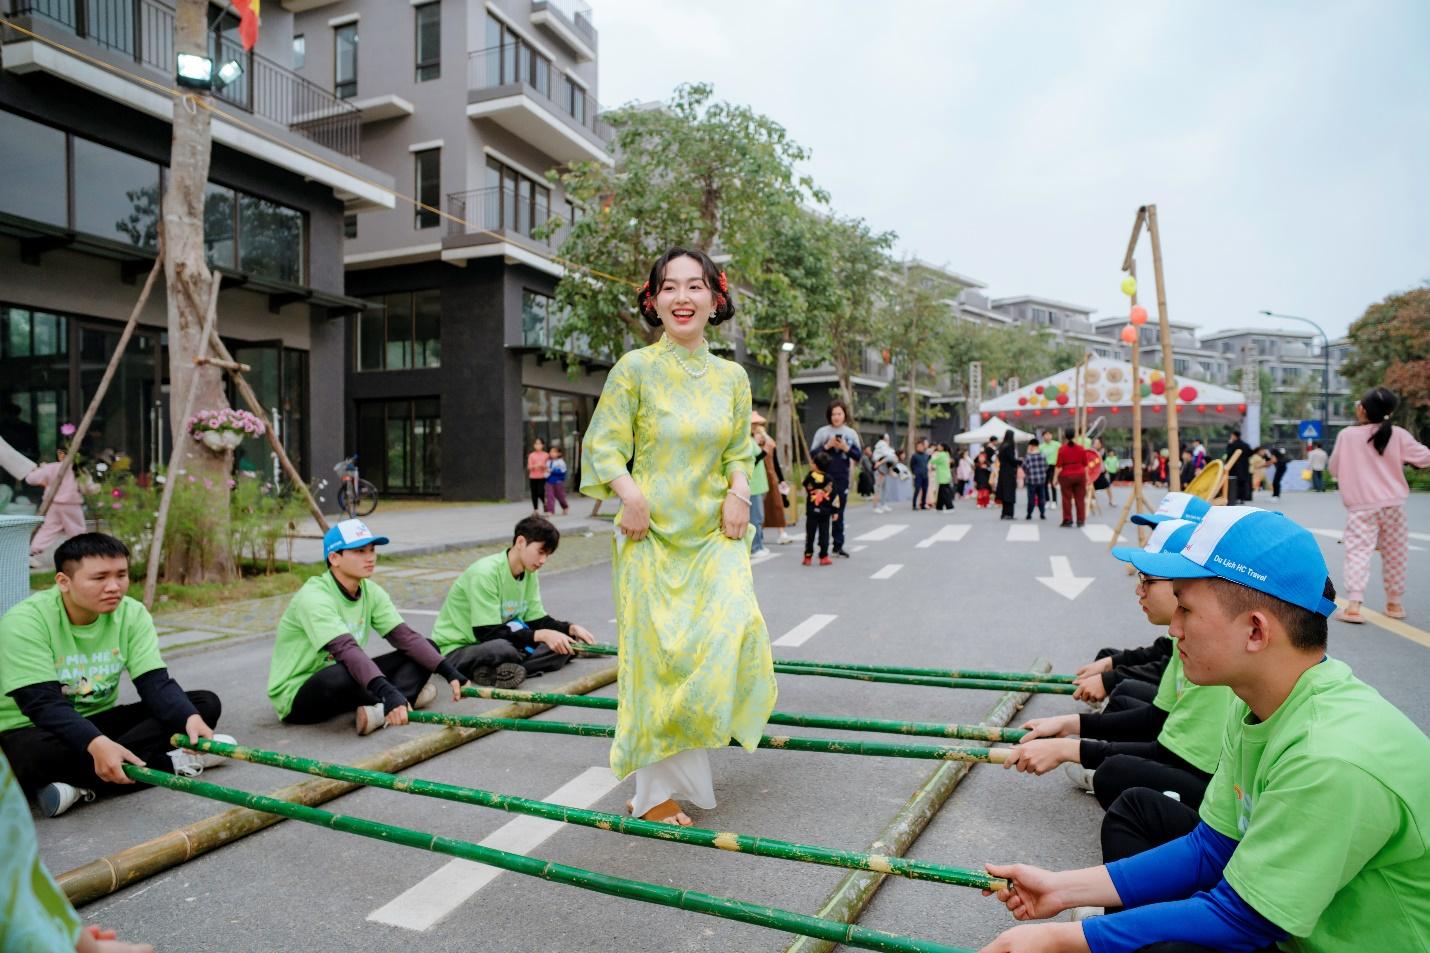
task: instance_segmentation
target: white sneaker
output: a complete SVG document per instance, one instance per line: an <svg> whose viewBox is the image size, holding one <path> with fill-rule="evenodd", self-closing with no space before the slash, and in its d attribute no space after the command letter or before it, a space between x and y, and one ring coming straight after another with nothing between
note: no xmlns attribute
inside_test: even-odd
<svg viewBox="0 0 1430 953"><path fill-rule="evenodd" d="M420 691L413 703L413 707L417 709L423 709L431 705L437 696L437 690L436 686L429 682Z"/></svg>
<svg viewBox="0 0 1430 953"><path fill-rule="evenodd" d="M361 736L365 736L385 726L385 711L382 703L360 706L356 710L356 731Z"/></svg>
<svg viewBox="0 0 1430 953"><path fill-rule="evenodd" d="M216 768L227 763L230 759L218 754L200 752L184 748L177 748L168 752L175 775L185 777L196 777L202 774L205 769ZM236 744L236 739L231 735L215 733L212 740L222 743L232 745Z"/></svg>
<svg viewBox="0 0 1430 953"><path fill-rule="evenodd" d="M1105 914L1105 908L1101 907L1083 906L1071 908L1070 913L1070 921L1077 922L1083 921L1095 916L1100 916Z"/></svg>
<svg viewBox="0 0 1430 953"><path fill-rule="evenodd" d="M1078 787L1090 795L1094 792L1093 781L1094 771L1074 762L1064 763L1064 772L1074 783Z"/></svg>
<svg viewBox="0 0 1430 953"><path fill-rule="evenodd" d="M86 803L94 801L96 797L95 791L77 787L61 782L54 782L47 785L39 791L37 798L42 811L48 817L56 817L64 813L76 803L82 800Z"/></svg>

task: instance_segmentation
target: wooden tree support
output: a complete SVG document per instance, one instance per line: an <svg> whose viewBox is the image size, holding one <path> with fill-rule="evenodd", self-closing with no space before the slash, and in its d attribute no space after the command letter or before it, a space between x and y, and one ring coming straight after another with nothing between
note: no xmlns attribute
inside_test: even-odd
<svg viewBox="0 0 1430 953"><path fill-rule="evenodd" d="M228 371L245 373L251 371L251 366L247 364L239 363L206 356L196 356L193 363L197 366L210 365L215 366Z"/></svg>

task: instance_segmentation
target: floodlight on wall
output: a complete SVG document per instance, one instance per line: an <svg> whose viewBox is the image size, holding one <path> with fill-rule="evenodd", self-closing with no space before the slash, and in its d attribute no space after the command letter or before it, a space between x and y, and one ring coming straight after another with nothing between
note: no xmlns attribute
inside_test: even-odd
<svg viewBox="0 0 1430 953"><path fill-rule="evenodd" d="M213 60L208 57L190 53L178 53L177 57L176 70L176 79L179 85L184 87L207 90L228 86L239 79L243 71L241 63L236 60L227 60L219 68L215 76Z"/></svg>
<svg viewBox="0 0 1430 953"><path fill-rule="evenodd" d="M781 350L787 353L792 353L795 349L795 344L791 341L784 341L781 345Z"/></svg>
<svg viewBox="0 0 1430 953"><path fill-rule="evenodd" d="M242 65L236 60L228 60L221 65L218 71L217 77L219 86L227 86L237 81L240 77L242 73Z"/></svg>

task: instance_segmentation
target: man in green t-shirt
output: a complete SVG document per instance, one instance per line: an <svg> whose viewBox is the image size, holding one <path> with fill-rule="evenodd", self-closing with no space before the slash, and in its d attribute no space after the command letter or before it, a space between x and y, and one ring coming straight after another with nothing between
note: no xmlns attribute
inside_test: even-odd
<svg viewBox="0 0 1430 953"><path fill-rule="evenodd" d="M443 659L433 643L405 624L386 592L370 578L376 567L378 546L389 542L387 537L375 537L362 520L348 519L333 525L323 536L329 571L306 582L287 607L277 627L267 692L280 719L287 724L315 724L354 710L357 733L365 735L386 725L406 725L409 706L421 709L436 699L436 689L428 683L433 672L451 684L453 701L459 700L465 678ZM373 659L364 649L370 631L378 631L395 650Z"/></svg>
<svg viewBox="0 0 1430 953"><path fill-rule="evenodd" d="M989 865L988 871L1013 883L997 895L1019 919L1042 919L1079 905L1127 908L1079 922L1015 927L984 948L988 951L1165 951L1278 949L1300 953L1430 950L1430 738L1326 651L1328 618L1335 610L1334 591L1315 537L1282 514L1240 506L1212 508L1180 553L1136 554L1131 563L1144 574L1173 579L1178 606L1171 628L1186 677L1196 684L1230 686L1239 700L1228 722L1220 762L1199 813L1150 789L1139 789L1122 836L1125 858L1097 868L1055 873L1028 865ZM1137 853L1136 842L1162 845Z"/></svg>
<svg viewBox="0 0 1430 953"><path fill-rule="evenodd" d="M126 595L129 584L129 551L123 542L103 533L85 533L70 538L55 550L56 585L15 604L0 621L0 744L24 790L37 794L42 811L53 818L79 801L140 788L122 770L127 763L190 776L225 762L216 756L201 756L183 749L171 749L170 736L183 731L193 740L212 737L221 711L220 699L210 691L184 692L164 666L152 617L142 604ZM118 706L120 677L127 671L142 701Z"/></svg>
<svg viewBox="0 0 1430 953"><path fill-rule="evenodd" d="M1059 440L1051 430L1044 430L1040 444L1039 449L1045 460L1049 475L1047 482L1048 493L1047 498L1049 502L1056 502L1057 498L1056 480L1051 478L1056 466L1056 460L1061 444Z"/></svg>
<svg viewBox="0 0 1430 953"><path fill-rule="evenodd" d="M518 687L529 672L540 672L562 667L573 655L572 639L590 644L595 638L583 625L556 620L547 614L541 600L538 572L558 547L560 532L544 517L530 515L516 524L512 544L505 552L492 554L473 563L452 585L433 627L433 640L450 664L476 684L510 688Z"/></svg>
<svg viewBox="0 0 1430 953"><path fill-rule="evenodd" d="M952 481L953 472L951 455L946 445L938 443L929 460L929 466L933 471L935 486L935 506L937 510L955 509Z"/></svg>

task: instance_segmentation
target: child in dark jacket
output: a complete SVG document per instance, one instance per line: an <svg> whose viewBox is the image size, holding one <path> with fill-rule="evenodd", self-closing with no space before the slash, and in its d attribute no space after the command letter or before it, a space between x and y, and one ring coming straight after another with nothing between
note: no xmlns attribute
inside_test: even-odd
<svg viewBox="0 0 1430 953"><path fill-rule="evenodd" d="M833 491L833 485L827 471L831 459L825 451L817 451L812 457L810 470L802 482L806 495L806 536L803 565L811 565L816 535L818 537L820 565L830 565L832 561L828 555L831 520L839 518L838 507L838 497Z"/></svg>

